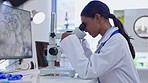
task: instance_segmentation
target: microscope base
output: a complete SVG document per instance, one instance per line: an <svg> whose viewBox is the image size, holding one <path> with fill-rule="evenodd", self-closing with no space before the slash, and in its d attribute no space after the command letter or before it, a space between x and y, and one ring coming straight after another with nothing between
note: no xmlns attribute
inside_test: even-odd
<svg viewBox="0 0 148 83"><path fill-rule="evenodd" d="M57 67L53 69L51 69L47 67L47 68L40 69L40 75L45 76L67 76L74 77L75 75L75 70L72 68L67 68Z"/></svg>

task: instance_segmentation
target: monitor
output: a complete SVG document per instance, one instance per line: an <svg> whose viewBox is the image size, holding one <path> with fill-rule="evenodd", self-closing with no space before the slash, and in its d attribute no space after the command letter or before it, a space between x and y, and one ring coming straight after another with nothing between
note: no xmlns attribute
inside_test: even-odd
<svg viewBox="0 0 148 83"><path fill-rule="evenodd" d="M37 55L38 67L40 68L48 66L48 63L46 57L47 55L45 51L47 51L47 47L49 44L49 42L41 41L35 41L36 51Z"/></svg>
<svg viewBox="0 0 148 83"><path fill-rule="evenodd" d="M31 13L28 11L21 9L5 5L4 3L2 6L1 4L0 15L0 59L14 59L27 58L31 58L33 54L32 53L32 40L31 23Z"/></svg>

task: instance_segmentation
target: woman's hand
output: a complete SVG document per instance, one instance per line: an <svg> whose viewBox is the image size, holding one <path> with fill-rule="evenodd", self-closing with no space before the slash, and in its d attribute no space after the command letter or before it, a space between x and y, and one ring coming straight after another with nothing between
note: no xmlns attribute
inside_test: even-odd
<svg viewBox="0 0 148 83"><path fill-rule="evenodd" d="M71 32L64 32L61 37L61 41L68 36L72 34Z"/></svg>

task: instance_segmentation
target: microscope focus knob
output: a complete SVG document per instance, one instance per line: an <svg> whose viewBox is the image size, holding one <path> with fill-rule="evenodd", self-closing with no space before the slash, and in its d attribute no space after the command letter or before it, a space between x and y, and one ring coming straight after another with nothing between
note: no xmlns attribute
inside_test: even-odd
<svg viewBox="0 0 148 83"><path fill-rule="evenodd" d="M52 56L56 56L58 53L58 49L55 47L53 47L49 49L49 54L54 55Z"/></svg>

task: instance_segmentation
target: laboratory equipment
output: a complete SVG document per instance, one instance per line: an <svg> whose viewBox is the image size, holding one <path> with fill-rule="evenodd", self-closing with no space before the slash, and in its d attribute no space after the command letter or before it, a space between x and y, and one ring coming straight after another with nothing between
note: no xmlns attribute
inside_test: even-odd
<svg viewBox="0 0 148 83"><path fill-rule="evenodd" d="M131 38L133 38L133 40L131 40L132 43L136 52L148 52L148 40L147 42L148 36L148 23L147 25L148 17L148 9L125 9L124 12L124 25L125 29ZM130 15L133 13L135 15Z"/></svg>
<svg viewBox="0 0 148 83"><path fill-rule="evenodd" d="M73 68L65 68L58 66L60 67L55 67L55 61L60 62L62 50L60 46L58 46L55 40L56 40L56 36L58 35L54 32L55 24L55 20L56 22L55 17L56 17L55 14L56 16L55 12L52 12L51 15L51 26L50 30L51 28L50 32L49 41L49 46L48 44L46 53L43 54L47 54L47 58L48 66L45 68L40 69L40 75L45 75L54 76L58 76L56 75L60 76L65 73L72 77L76 76L75 75L75 72Z"/></svg>
<svg viewBox="0 0 148 83"><path fill-rule="evenodd" d="M39 24L43 22L45 19L45 13L40 11L32 10L33 17L31 19L35 24Z"/></svg>
<svg viewBox="0 0 148 83"><path fill-rule="evenodd" d="M47 58L46 60L47 54L47 47L49 44L49 42L48 41L44 42L46 41L35 41L36 49L37 58L38 64L38 68L40 69L44 67L47 67L48 65ZM45 53L46 51L46 55Z"/></svg>
<svg viewBox="0 0 148 83"><path fill-rule="evenodd" d="M80 39L84 38L86 35L86 33L84 32L86 25L86 24L82 22L79 27L75 28L75 30L71 33L73 33Z"/></svg>
<svg viewBox="0 0 148 83"><path fill-rule="evenodd" d="M56 25L56 5L53 4L56 3L56 0L52 0L52 5L51 20L50 34L49 39L49 46L48 44L46 53L43 54L47 54L47 58L48 66L46 68L40 69L40 75L50 75L54 76L59 75L63 76L61 74L67 73L70 75L68 76L74 77L75 75L75 70L71 67L64 67L58 66L60 67L55 67L55 61L60 62L61 60L61 55L62 51L61 47L57 45L56 40L57 38L60 39L59 36L59 34L54 32L54 29L57 28ZM86 35L84 32L84 30L86 26L83 22L79 27L75 29L72 33L77 35L77 37L81 39L82 38Z"/></svg>
<svg viewBox="0 0 148 83"><path fill-rule="evenodd" d="M17 59L28 58L32 58L32 39L31 24L31 20L30 18L31 16L30 12L25 10L16 8L2 4L1 6L0 19L0 59Z"/></svg>

